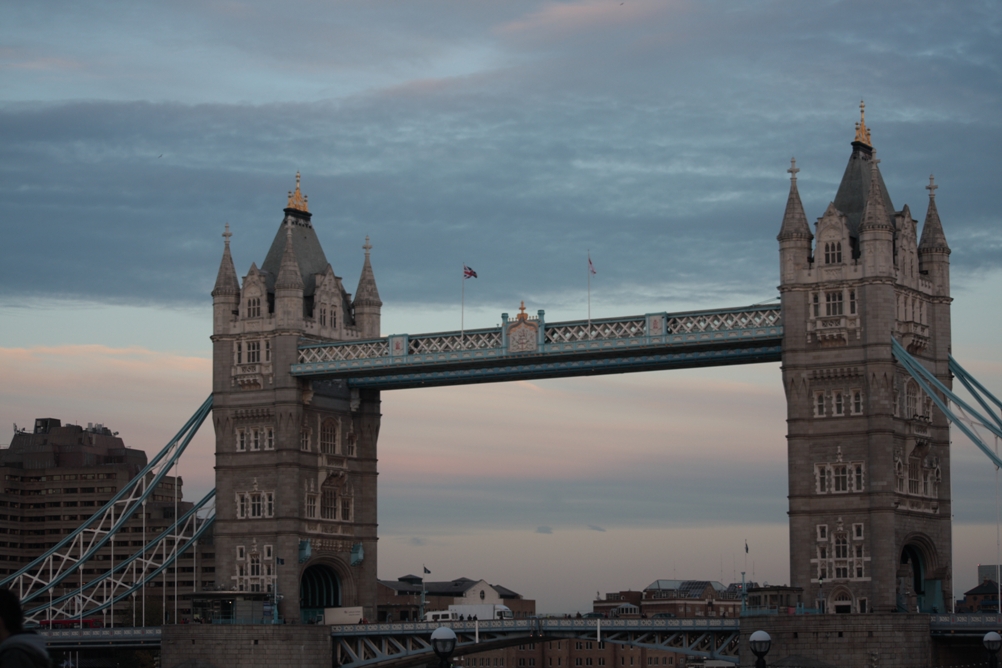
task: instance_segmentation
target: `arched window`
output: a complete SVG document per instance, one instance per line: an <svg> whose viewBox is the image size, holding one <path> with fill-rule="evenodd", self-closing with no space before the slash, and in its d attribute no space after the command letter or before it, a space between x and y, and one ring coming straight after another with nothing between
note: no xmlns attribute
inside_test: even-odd
<svg viewBox="0 0 1002 668"><path fill-rule="evenodd" d="M260 557L257 553L253 553L250 558L250 577L259 577L261 574L261 561Z"/></svg>
<svg viewBox="0 0 1002 668"><path fill-rule="evenodd" d="M248 318L257 318L261 317L260 297L252 297L247 299L246 316Z"/></svg>
<svg viewBox="0 0 1002 668"><path fill-rule="evenodd" d="M818 392L815 397L815 417L823 417L825 414L825 407L824 392Z"/></svg>
<svg viewBox="0 0 1002 668"><path fill-rule="evenodd" d="M352 521L353 505L353 499L346 488L340 498L340 517L341 521L349 522Z"/></svg>
<svg viewBox="0 0 1002 668"><path fill-rule="evenodd" d="M824 264L831 264L831 251L829 243L824 243Z"/></svg>
<svg viewBox="0 0 1002 668"><path fill-rule="evenodd" d="M835 392L834 399L834 414L840 416L844 414L844 410L843 395L841 392Z"/></svg>
<svg viewBox="0 0 1002 668"><path fill-rule="evenodd" d="M305 428L301 430L300 444L301 450L308 451L311 449L310 440L310 432L308 428Z"/></svg>
<svg viewBox="0 0 1002 668"><path fill-rule="evenodd" d="M834 263L838 264L842 263L842 249L841 242L836 242L834 245Z"/></svg>
<svg viewBox="0 0 1002 668"><path fill-rule="evenodd" d="M909 381L906 387L906 404L905 419L911 419L916 416L918 404L917 385L913 382Z"/></svg>
<svg viewBox="0 0 1002 668"><path fill-rule="evenodd" d="M333 419L327 419L322 423L320 435L320 449L322 453L329 454L336 454L337 437L338 423Z"/></svg>

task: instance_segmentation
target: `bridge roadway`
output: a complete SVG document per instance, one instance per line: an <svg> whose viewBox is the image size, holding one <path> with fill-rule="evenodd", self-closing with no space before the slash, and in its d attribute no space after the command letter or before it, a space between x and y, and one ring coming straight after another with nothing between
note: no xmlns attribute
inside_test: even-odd
<svg viewBox="0 0 1002 668"><path fill-rule="evenodd" d="M394 389L604 374L695 367L780 361L783 332L780 307L773 305L672 313L662 312L628 317L546 323L544 310L531 317L524 312L511 319L504 313L500 327L415 335L401 334L364 341L308 343L300 344L298 363L291 366L292 376L346 381L350 388Z"/></svg>
<svg viewBox="0 0 1002 668"><path fill-rule="evenodd" d="M533 618L525 620L468 622L454 622L447 624L457 632L457 656L533 642L561 639L613 642L703 657L714 657L736 663L740 618L651 619L619 620ZM431 655L430 636L440 623L384 623L360 625L342 625L330 627L339 665L343 668L360 668L365 665L393 668L427 664ZM92 629L63 629L39 631L51 649L76 650L111 648L160 648L162 627L116 627ZM982 637L985 632L1002 629L1002 615L994 614L930 615L930 632L933 637L954 636Z"/></svg>

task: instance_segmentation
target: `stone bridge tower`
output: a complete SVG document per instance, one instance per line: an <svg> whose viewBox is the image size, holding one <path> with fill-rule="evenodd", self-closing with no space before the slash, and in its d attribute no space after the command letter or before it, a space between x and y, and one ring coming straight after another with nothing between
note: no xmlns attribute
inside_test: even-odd
<svg viewBox="0 0 1002 668"><path fill-rule="evenodd" d="M213 295L213 416L216 438L216 583L228 590L267 594L278 582L281 615L291 622L310 621L327 607L364 606L366 617L376 618L376 446L380 422L380 393L351 391L342 382L303 382L289 375L290 366L298 361L298 345L308 341L361 339L379 337L381 304L372 269L367 238L363 267L354 301L328 262L316 234L297 173L296 191L290 192L285 215L260 269L253 263L240 285L234 268L227 225L224 250Z"/></svg>
<svg viewBox="0 0 1002 668"><path fill-rule="evenodd" d="M952 597L950 460L948 422L891 356L892 335L949 387L948 360L951 344L949 250L935 203L935 186L930 178L928 208L920 239L908 205L896 212L880 172L861 107L861 115L848 164L835 198L811 231L799 195L794 160L789 197L779 237L784 335L782 372L788 403L789 511L791 584L803 588L807 606L822 604L830 612L945 610Z"/></svg>

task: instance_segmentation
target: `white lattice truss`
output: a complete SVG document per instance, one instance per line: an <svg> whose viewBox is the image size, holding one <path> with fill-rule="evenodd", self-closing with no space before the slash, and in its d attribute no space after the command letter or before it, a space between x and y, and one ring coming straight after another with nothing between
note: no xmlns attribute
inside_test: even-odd
<svg viewBox="0 0 1002 668"><path fill-rule="evenodd" d="M451 352L466 350L480 350L496 348L500 348L502 344L502 338L500 330L478 330L469 332L430 336L415 337L409 341L409 354L421 354Z"/></svg>
<svg viewBox="0 0 1002 668"><path fill-rule="evenodd" d="M17 593L25 609L31 611L31 619L47 617L39 612L73 596L71 595L55 596L55 587L65 580L75 577L78 586L76 594L83 596L80 600L94 599L94 594L82 595L80 590L87 590L100 579L84 583L82 567L90 561L105 566L106 547L113 544L113 538L135 514L145 512L146 501L178 460L206 417L211 412L212 400L211 395L174 437L139 474L123 487L108 503L52 548L17 572L0 581L0 586L4 586ZM198 531L196 512L189 512L193 527L186 527L178 517L167 532L177 537L173 548L175 554L179 545L185 545L180 538L184 530ZM60 603L56 608L62 612L70 609ZM196 508L206 504L213 491ZM79 610L74 608L71 616L78 616ZM158 540L169 540L162 535Z"/></svg>
<svg viewBox="0 0 1002 668"><path fill-rule="evenodd" d="M741 336L743 332L781 326L781 311L779 307L754 308L674 315L666 314L664 334L674 339L695 340L708 340ZM628 318L604 319L544 324L545 344L637 340L651 335L647 330L648 318L641 316ZM408 340L407 355L435 354L479 350L500 350L502 346L502 332L500 328L415 336ZM299 354L299 364L324 363L382 358L390 356L388 338L373 341L345 343L335 342L301 348Z"/></svg>
<svg viewBox="0 0 1002 668"><path fill-rule="evenodd" d="M137 551L128 559L114 566L112 570L84 583L76 589L56 598L49 588L50 601L25 611L25 619L38 622L45 619L81 618L96 614L142 590L148 583L160 577L169 577L171 566L176 564L177 558L196 542L214 522L215 502L213 490L174 524Z"/></svg>

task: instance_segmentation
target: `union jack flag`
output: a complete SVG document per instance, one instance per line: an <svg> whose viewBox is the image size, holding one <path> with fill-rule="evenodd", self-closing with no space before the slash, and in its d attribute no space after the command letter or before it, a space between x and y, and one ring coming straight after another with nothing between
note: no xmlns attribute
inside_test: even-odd
<svg viewBox="0 0 1002 668"><path fill-rule="evenodd" d="M471 278L477 278L478 276L476 272L471 268L464 264L463 269L464 279Z"/></svg>

